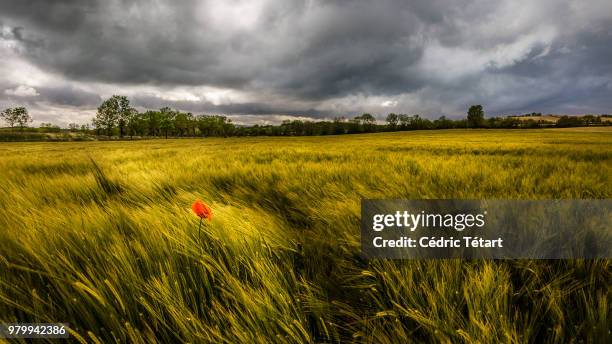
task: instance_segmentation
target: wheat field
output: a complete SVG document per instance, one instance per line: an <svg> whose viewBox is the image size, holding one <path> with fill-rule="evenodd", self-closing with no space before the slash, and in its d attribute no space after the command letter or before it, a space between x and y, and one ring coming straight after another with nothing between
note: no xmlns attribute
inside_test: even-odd
<svg viewBox="0 0 612 344"><path fill-rule="evenodd" d="M365 260L360 257L359 236L360 198L445 199L567 199L610 198L612 194L612 131L512 130L440 130L322 137L222 138L104 142L10 143L0 144L0 322L69 322L72 338L80 342L121 343L186 342L244 343L361 342L372 343L447 342L611 342L612 265L609 260L571 260L549 261L521 260ZM196 198L208 203L215 215L198 236L198 219L189 209Z"/></svg>

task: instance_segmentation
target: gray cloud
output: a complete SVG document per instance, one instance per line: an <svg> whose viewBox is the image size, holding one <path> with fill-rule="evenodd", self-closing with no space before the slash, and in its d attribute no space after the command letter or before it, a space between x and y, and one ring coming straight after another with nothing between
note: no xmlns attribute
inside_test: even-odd
<svg viewBox="0 0 612 344"><path fill-rule="evenodd" d="M18 102L22 102L30 105L34 103L45 102L60 106L83 107L97 107L103 99L98 94L73 87L69 84L55 85L52 87L47 86L34 88L34 87L19 85L7 85L3 86L0 82L0 88L4 88L4 93L0 95L0 100Z"/></svg>
<svg viewBox="0 0 612 344"><path fill-rule="evenodd" d="M403 1L399 0L361 1L198 1L56 0L5 0L0 3L0 41L11 42L15 58L29 63L56 78L36 87L39 95L28 100L78 108L94 108L102 96L127 90L136 105L143 107L170 105L189 111L260 115L283 114L320 118L366 111L382 114L387 111L420 113L427 116L462 114L469 104L480 103L492 114L529 111L554 112L610 112L612 97L606 97L612 86L612 3L608 0L597 0L586 3L578 0L507 1L465 0ZM248 95L215 103L208 99L167 101L138 90L143 85L164 92L177 88L210 87ZM12 80L0 80L1 86Z"/></svg>
<svg viewBox="0 0 612 344"><path fill-rule="evenodd" d="M47 87L38 89L42 99L51 103L64 106L85 107L96 107L101 103L102 99L98 94L73 87L69 85L66 85L62 87Z"/></svg>
<svg viewBox="0 0 612 344"><path fill-rule="evenodd" d="M166 100L158 97L145 95L138 95L131 98L131 104L137 108L146 109L158 109L166 106L177 109L194 113L218 113L240 115L277 115L300 116L306 116L316 118L332 118L334 114L328 111L323 111L311 108L303 109L302 108L255 102L247 103L214 104L208 101L186 101Z"/></svg>

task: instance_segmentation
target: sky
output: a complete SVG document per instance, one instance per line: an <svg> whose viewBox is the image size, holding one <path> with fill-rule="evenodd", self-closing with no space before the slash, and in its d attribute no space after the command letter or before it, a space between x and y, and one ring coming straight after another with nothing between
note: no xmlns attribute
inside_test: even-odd
<svg viewBox="0 0 612 344"><path fill-rule="evenodd" d="M330 119L339 116L351 117L368 111L382 120L389 112L415 114L434 119L442 115L453 118L464 117L470 104L483 104L487 116L533 112L567 114L612 113L612 1L608 0L434 0L422 1L388 0L367 1L355 0L226 0L222 1L126 0L0 0L0 108L26 106L36 123L49 122L64 126L70 123L88 124L102 100L114 94L126 95L138 110L155 109L166 106L196 114L225 114L238 124L273 123L292 118Z"/></svg>

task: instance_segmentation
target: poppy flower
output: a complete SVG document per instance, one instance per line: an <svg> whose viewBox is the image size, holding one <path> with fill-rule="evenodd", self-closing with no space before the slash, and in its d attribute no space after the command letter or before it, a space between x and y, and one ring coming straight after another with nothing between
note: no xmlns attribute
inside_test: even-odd
<svg viewBox="0 0 612 344"><path fill-rule="evenodd" d="M212 211L210 207L200 200L196 200L192 205L192 209L195 214L202 219L206 219L209 221L213 220L212 219Z"/></svg>

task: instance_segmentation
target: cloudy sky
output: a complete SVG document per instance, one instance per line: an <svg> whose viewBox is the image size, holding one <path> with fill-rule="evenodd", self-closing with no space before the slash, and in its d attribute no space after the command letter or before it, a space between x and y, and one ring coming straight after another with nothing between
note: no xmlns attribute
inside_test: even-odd
<svg viewBox="0 0 612 344"><path fill-rule="evenodd" d="M115 94L129 95L133 105L142 110L167 106L196 113L223 113L242 123L277 121L289 116L322 118L371 112L382 119L388 112L417 113L431 118L463 116L469 104L481 103L489 115L529 112L558 113L612 113L612 0L483 0L371 1L349 0L225 0L213 1L135 0L0 0L0 107L25 105L38 123L44 121L60 124L89 122L102 98Z"/></svg>

